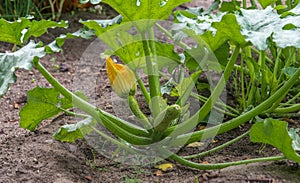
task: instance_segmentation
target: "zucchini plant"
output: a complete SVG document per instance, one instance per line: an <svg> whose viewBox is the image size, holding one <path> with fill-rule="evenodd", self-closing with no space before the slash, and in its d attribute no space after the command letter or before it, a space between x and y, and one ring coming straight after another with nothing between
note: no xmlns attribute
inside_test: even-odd
<svg viewBox="0 0 300 183"><path fill-rule="evenodd" d="M65 142L72 142L80 138L97 136L91 140L95 146L106 143L115 148L111 158L120 157L129 159L138 158L150 162L165 159L172 160L188 167L200 169L218 169L230 166L255 162L288 159L300 163L298 129L288 129L287 124L280 118L297 116L299 109L299 78L300 74L299 63L300 5L287 1L285 5L263 0L259 1L263 9L258 9L254 1L249 8L244 0L241 8L236 1L222 3L215 1L210 8L205 10L201 7L184 10L179 10L174 13L174 23L171 30L167 30L159 23L171 15L173 9L190 0L130 0L126 1L116 0L101 0L121 14L111 20L96 20L80 21L85 27L77 32L63 35L48 45L31 42L24 46L30 36L39 36L45 32L47 28L63 25L49 21L45 24L25 19L11 24L2 19L0 23L7 26L0 36L0 40L13 43L24 47L12 53L4 53L0 55L0 95L5 94L10 83L16 82L15 69L22 68L29 70L34 66L54 88L36 88L28 92L28 101L20 113L20 127L33 131L44 120L60 113L71 114L84 119L77 123L62 126L54 135L55 139ZM39 60L43 56L60 50L66 38L88 38L93 35L98 36L110 49L105 52L107 75L115 93L127 101L128 105L138 122L126 120L105 111L90 103L82 92L71 92L52 76ZM283 153L276 156L243 160L233 162L204 164L191 161L191 159L205 156L239 140L248 135L253 142L267 143L277 148ZM207 151L185 156L181 156L176 153L184 146L195 142L202 141L227 132L249 121L255 122L249 131L234 139L220 146ZM222 98L222 94L230 83L238 102L238 106L229 106ZM146 115L139 106L135 96L137 91L141 93L152 114ZM155 29L169 37L169 42L162 42L155 37ZM199 82L199 75L213 73L219 78L207 77L208 83ZM202 86L207 86L209 96L203 96L199 91ZM202 104L198 109L190 105L193 100ZM176 98L176 101L168 101L163 94L167 94ZM221 118L212 118L221 114L228 115L227 122ZM194 39L195 45L189 45L185 43L185 39ZM197 125L206 123L206 129L197 130ZM112 56L116 57L123 63L114 63ZM82 112L73 112L69 109L76 107ZM146 75L147 79L143 80L141 74ZM100 1L91 1L92 4Z"/></svg>

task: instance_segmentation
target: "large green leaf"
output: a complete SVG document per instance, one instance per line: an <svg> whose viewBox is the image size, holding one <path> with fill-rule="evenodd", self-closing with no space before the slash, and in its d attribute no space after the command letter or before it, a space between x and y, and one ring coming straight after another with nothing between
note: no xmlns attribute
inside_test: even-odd
<svg viewBox="0 0 300 183"><path fill-rule="evenodd" d="M281 48L292 47L300 48L300 29L298 28L299 29L285 30L281 30L274 33L273 38L273 39L277 46Z"/></svg>
<svg viewBox="0 0 300 183"><path fill-rule="evenodd" d="M58 52L62 50L62 47L66 40L69 39L78 38L89 39L96 35L95 34L94 31L90 30L81 29L73 33L71 33L63 34L58 37L52 42L49 44L45 46L45 51L48 53Z"/></svg>
<svg viewBox="0 0 300 183"><path fill-rule="evenodd" d="M16 80L16 76L14 73L18 68L22 68L27 70L31 70L32 68L32 62L35 58L37 59L42 57L45 55L44 48L37 47L40 45L33 43L35 42L31 42L19 50L15 52L11 53L0 53L0 96L4 95L7 91L10 84L14 83Z"/></svg>
<svg viewBox="0 0 300 183"><path fill-rule="evenodd" d="M237 19L238 23L242 26L241 32L246 38L247 41L249 41L260 50L264 50L267 49L268 45L267 40L271 35L274 31L282 29L281 28L281 22L280 15L277 15L279 14L273 12L273 8L272 7L268 7L264 10L247 10L241 9L241 11L242 15L237 15Z"/></svg>
<svg viewBox="0 0 300 183"><path fill-rule="evenodd" d="M149 27L150 27L158 20L163 20L168 18L174 8L183 3L191 1L192 0L125 0L127 1L119 0L102 0L102 2L107 4L109 5L119 13L122 15L124 23L125 22L135 22L140 20L144 23L136 25L138 29L142 32L146 31ZM89 2L84 0L83 0L83 2ZM92 0L89 1L92 2Z"/></svg>
<svg viewBox="0 0 300 183"><path fill-rule="evenodd" d="M240 30L241 29L238 23L237 22L235 15L231 14L227 14L223 16L221 21L219 22L215 22L213 23L213 27L217 30L215 35L211 32L206 32L205 34L201 35L201 38L208 43L208 44L212 50L216 50L226 42L229 40L233 42L233 43L237 45L241 45L245 44L245 39L243 35L241 35Z"/></svg>
<svg viewBox="0 0 300 183"><path fill-rule="evenodd" d="M98 36L102 35L105 32L111 29L115 26L119 25L122 21L123 17L120 15L119 15L115 17L116 18L105 20L95 20L79 21L88 28L92 30L95 30L95 34Z"/></svg>
<svg viewBox="0 0 300 183"><path fill-rule="evenodd" d="M20 45L24 42L22 38L22 37L24 34L23 29L25 32L25 28L26 28L31 24L30 20L29 20L25 18L21 18L20 21L10 22L4 19L0 19L0 41L2 41Z"/></svg>
<svg viewBox="0 0 300 183"><path fill-rule="evenodd" d="M185 63L191 70L196 69L201 65L201 69L213 70L217 72L221 72L222 70L220 63L223 67L227 64L229 53L229 49L228 40L238 45L246 44L244 38L240 33L240 28L236 21L234 14L225 14L220 22L215 22L211 25L216 29L216 33L212 32L213 31L208 31L201 35L198 35L195 31L188 29L183 29L182 31L191 38L193 38L198 45L196 47L186 51L191 57L187 57ZM189 58L193 58L190 61Z"/></svg>
<svg viewBox="0 0 300 183"><path fill-rule="evenodd" d="M48 20L43 19L39 21L33 20L30 25L28 25L27 31L24 35L24 39L23 40L24 42L30 38L31 36L38 37L42 35L47 32L47 29L52 28L67 28L68 25L66 21L56 22Z"/></svg>
<svg viewBox="0 0 300 183"><path fill-rule="evenodd" d="M199 47L184 51L182 54L179 54L174 51L174 44L163 43L156 41L149 41L149 43L153 44L155 48L156 52L155 58L157 59L156 63L159 70L167 68L170 73L179 65L184 65L190 70L200 69L202 65L218 72L220 71L220 67L216 61L216 59L212 53L207 52L208 50L203 47L203 45L199 46ZM129 65L129 67L133 69L140 68L144 68L146 73L146 65L145 56L152 56L150 55L145 55L143 48L143 41L137 41L130 44L125 45L114 52L114 54L118 55L124 63Z"/></svg>
<svg viewBox="0 0 300 183"><path fill-rule="evenodd" d="M122 16L118 16L110 20L95 20L81 21L81 23L91 30L95 31L95 34L103 41L113 50L117 50L119 49L126 44L128 44L141 40L141 36L139 34L135 35L134 34L130 34L129 31L132 27L132 23L126 23L119 25L122 21Z"/></svg>
<svg viewBox="0 0 300 183"><path fill-rule="evenodd" d="M121 0L103 0L102 2L108 4L118 12L124 17L124 21L130 21L145 20L150 19L159 20L168 18L174 8L183 3L191 1L192 0L125 0L127 1Z"/></svg>
<svg viewBox="0 0 300 183"><path fill-rule="evenodd" d="M0 19L0 41L2 41L20 45L24 44L31 36L37 37L40 36L46 32L48 28L52 28L61 27L66 28L68 24L64 21L60 22L55 22L48 20L35 21L35 20L32 21L26 18L22 18L17 21L11 22L10 22L4 19Z"/></svg>
<svg viewBox="0 0 300 183"><path fill-rule="evenodd" d="M184 11L177 11L175 14L175 23L172 30L179 31L191 30L198 34L199 34L202 39L207 42L210 47L213 51L217 50L220 46L224 45L225 42L229 40L233 41L236 44L243 44L245 41L244 36L241 35L240 31L240 27L237 22L235 15L223 13L219 14L207 14L207 12L199 8L196 12L194 9L189 9ZM189 35L190 37L190 32Z"/></svg>
<svg viewBox="0 0 300 183"><path fill-rule="evenodd" d="M44 56L48 53L59 52L66 39L77 38L81 38L88 39L94 35L94 32L90 30L83 30L83 29L73 33L69 33L65 35L61 35L60 37L56 38L56 40L42 48L40 43L36 44L33 42L29 42L28 44L17 51L12 53L0 53L0 97L6 93L8 89L10 84L15 83L17 78L14 72L19 68L30 70L32 69L32 64L34 59L40 58ZM38 35L37 33L34 34Z"/></svg>
<svg viewBox="0 0 300 183"><path fill-rule="evenodd" d="M64 98L60 98L60 93L53 88L43 88L37 87L27 93L27 104L21 109L20 114L20 126L31 131L35 130L36 127L44 120L52 117L60 113L65 109L73 107L72 102L73 101L67 100Z"/></svg>
<svg viewBox="0 0 300 183"><path fill-rule="evenodd" d="M241 15L237 15L238 22L241 26L241 33L245 36L247 41L249 41L260 50L264 50L268 48L268 37L269 39L273 33L273 40L279 47L284 48L289 46L293 46L299 48L300 44L299 39L300 31L299 26L300 28L300 17L297 13L299 10L298 6L290 11L290 13L294 12L293 15L285 16L282 19L279 14L276 13L272 7L268 7L264 10L247 10L241 9ZM291 27L295 29L287 29L287 27Z"/></svg>
<svg viewBox="0 0 300 183"><path fill-rule="evenodd" d="M228 1L222 1L221 5L219 9L220 11L225 12L231 12L235 11L241 6L241 2L239 1L232 1L226 2Z"/></svg>
<svg viewBox="0 0 300 183"><path fill-rule="evenodd" d="M216 30L213 26L212 28L212 23L216 22L220 22L224 14L225 13L213 14L206 14L206 13L203 9L196 11L193 9L187 9L189 10L181 11L176 11L175 14L175 22L176 22L173 26L173 30L179 30L183 28L192 30L197 34L202 34L206 31L212 31L215 35Z"/></svg>
<svg viewBox="0 0 300 183"><path fill-rule="evenodd" d="M142 41L138 41L130 44L125 45L117 50L116 49L115 54L119 56L125 64L129 64L129 66L133 69L138 68L142 68L146 66L145 56L149 56L150 55L145 55L143 47L143 43ZM179 54L174 51L174 45L172 44L163 43L156 41L148 41L151 42L154 46L156 51L156 55L158 68L160 70L163 68L168 67L170 71L171 71L180 64L182 63L182 59L179 55Z"/></svg>
<svg viewBox="0 0 300 183"><path fill-rule="evenodd" d="M71 142L71 143L75 142L76 139L83 139L85 134L89 134L93 129L92 130L91 125L96 125L96 121L91 117L89 117L85 119L76 123L77 124L69 124L61 126L59 129L53 136L55 139L64 142Z"/></svg>
<svg viewBox="0 0 300 183"><path fill-rule="evenodd" d="M267 119L263 122L258 122L253 125L250 131L250 137L251 141L255 142L259 142L269 144L277 148L283 153L285 157L296 162L300 162L300 157L296 152L294 147L295 145L294 140L290 135L288 131L287 126L288 125L286 122L273 119Z"/></svg>

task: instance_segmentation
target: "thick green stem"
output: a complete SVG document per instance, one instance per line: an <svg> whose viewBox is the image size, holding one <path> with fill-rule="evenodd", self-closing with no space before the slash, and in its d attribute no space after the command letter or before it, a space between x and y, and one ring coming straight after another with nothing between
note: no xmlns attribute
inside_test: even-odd
<svg viewBox="0 0 300 183"><path fill-rule="evenodd" d="M275 113L286 113L295 112L300 110L300 104L294 104L294 105L287 107L277 108L271 112Z"/></svg>
<svg viewBox="0 0 300 183"><path fill-rule="evenodd" d="M219 81L214 90L208 99L205 103L200 109L200 110L187 120L166 130L164 134L164 137L169 136L172 132L172 136L176 136L190 131L191 130L201 121L207 116L223 91L225 87L231 73L234 67L234 63L235 63L239 54L240 47L236 47L232 55L232 56L227 65L222 76Z"/></svg>
<svg viewBox="0 0 300 183"><path fill-rule="evenodd" d="M117 136L133 144L140 145L147 145L152 143L151 139L146 136L150 136L147 131L141 128L129 123L119 119L106 112L99 109L79 97L67 89L56 80L43 66L36 58L34 61L34 65L50 84L65 97L73 102L74 105L97 120L97 121L102 122L105 127Z"/></svg>
<svg viewBox="0 0 300 183"><path fill-rule="evenodd" d="M189 159L203 157L220 150L240 140L245 137L245 136L249 134L250 131L246 131L248 132L244 133L241 135L221 145L207 151L196 154L191 155L187 156L183 156L184 159Z"/></svg>
<svg viewBox="0 0 300 183"><path fill-rule="evenodd" d="M206 164L196 163L185 159L175 154L173 154L167 159L173 160L185 166L192 168L204 170L220 169L225 168L231 166L239 165L244 164L259 162L272 161L276 161L285 159L285 157L283 156L276 156L272 157L258 158L243 160L238 161L234 162L221 163L211 164Z"/></svg>
<svg viewBox="0 0 300 183"><path fill-rule="evenodd" d="M276 119L281 118L298 118L300 117L300 113L272 113L267 115L264 117L269 118L278 118Z"/></svg>
<svg viewBox="0 0 300 183"><path fill-rule="evenodd" d="M58 107L58 108L64 112L66 114L72 116L80 117L81 118L85 118L90 117L88 115L77 113L71 111Z"/></svg>
<svg viewBox="0 0 300 183"><path fill-rule="evenodd" d="M150 49L149 40L148 42L145 33L142 33L143 44L143 48L146 56L146 62L149 86L150 90L151 104L151 110L153 117L157 116L159 114L160 110L159 100L160 94L160 84L157 66L154 60L151 59L150 52L149 47Z"/></svg>
<svg viewBox="0 0 300 183"><path fill-rule="evenodd" d="M104 133L100 131L96 128L95 127L91 127L96 133L108 140L112 143L117 145L129 152L132 153L136 154L137 152L133 149L129 147L125 144L115 139Z"/></svg>
<svg viewBox="0 0 300 183"><path fill-rule="evenodd" d="M172 143L175 147L177 143L178 144L186 143L187 144L201 140L202 140L215 136L217 132L217 134L221 134L226 132L237 127L242 124L250 120L256 116L260 114L262 114L267 110L283 95L296 83L299 78L300 74L300 67L293 76L278 90L271 96L266 100L256 107L240 116L237 117L229 121L222 124L199 131L181 135L176 138Z"/></svg>
<svg viewBox="0 0 300 183"><path fill-rule="evenodd" d="M140 109L136 100L134 97L135 96L129 95L128 98L128 103L130 108L133 113L138 119L139 121L144 127L146 129L149 131L150 129L151 131L153 127L152 126L148 119Z"/></svg>

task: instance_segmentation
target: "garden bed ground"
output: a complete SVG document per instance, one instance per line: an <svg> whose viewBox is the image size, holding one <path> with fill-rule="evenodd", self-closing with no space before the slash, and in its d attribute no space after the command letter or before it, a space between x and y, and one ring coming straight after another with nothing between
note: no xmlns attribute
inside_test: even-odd
<svg viewBox="0 0 300 183"><path fill-rule="evenodd" d="M73 117L67 116L59 116L54 119L46 121L34 132L30 132L19 127L19 119L18 115L20 108L26 104L26 92L36 86L40 86L49 87L49 85L36 70L30 72L19 70L17 73L19 79L16 84L12 85L9 91L0 101L0 182L54 182L58 183L79 182L132 182L136 181L145 182L197 182L196 179L200 182L248 182L252 183L283 182L300 182L300 167L289 161L258 163L246 165L231 167L220 170L209 171L188 169L177 164L174 169L161 173L156 169L152 167L133 166L123 165L106 158L89 147L84 140L80 140L73 144L59 142L53 139L52 134L58 129L60 125L75 122ZM75 70L74 64L79 61L86 48L92 43L92 40L85 40L76 39L68 40L64 46L64 51L55 55L49 56L42 59L43 64L50 70L55 77L68 88L72 87ZM212 163L232 161L278 154L278 151L269 146L262 149L262 145L251 143L247 137L237 143L205 158L197 161ZM111 96L111 89L102 68L99 72L99 94L98 99L100 108L111 111L110 103L108 100ZM246 131L250 125L246 125L222 135L215 137L215 142L208 147L215 146L231 139ZM87 13L79 13L72 17L64 17L69 19L70 26L69 31L75 31L81 26L78 22L79 18L88 19L96 18L95 15ZM43 37L43 41L50 41L63 32L63 30L52 32ZM0 43L0 51L2 52L11 48L12 46ZM193 152L199 150L197 148L184 148L182 153ZM291 125L299 127L299 120L291 120Z"/></svg>

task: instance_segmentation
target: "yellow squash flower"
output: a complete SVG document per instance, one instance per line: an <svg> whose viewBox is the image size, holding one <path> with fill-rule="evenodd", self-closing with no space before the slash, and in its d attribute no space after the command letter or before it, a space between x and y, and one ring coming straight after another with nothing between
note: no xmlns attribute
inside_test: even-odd
<svg viewBox="0 0 300 183"><path fill-rule="evenodd" d="M113 89L119 97L123 98L127 98L129 94L130 95L134 95L134 94L136 91L136 79L134 74L126 65L118 64L114 63L112 59L109 56L106 60L106 68L108 77L111 85Z"/></svg>

